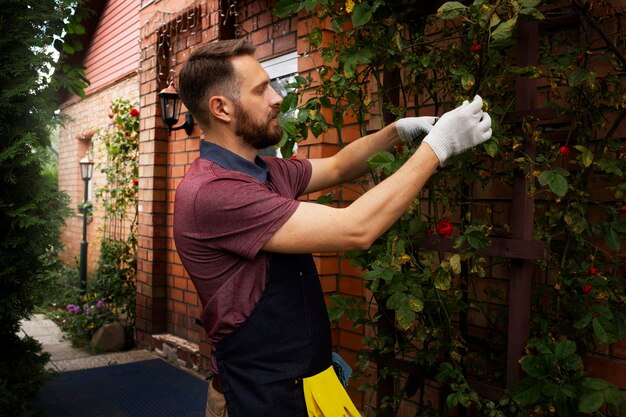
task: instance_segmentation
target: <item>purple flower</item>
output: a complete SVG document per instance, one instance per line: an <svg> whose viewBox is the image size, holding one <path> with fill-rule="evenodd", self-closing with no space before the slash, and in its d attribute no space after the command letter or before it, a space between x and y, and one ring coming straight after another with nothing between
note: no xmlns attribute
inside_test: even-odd
<svg viewBox="0 0 626 417"><path fill-rule="evenodd" d="M73 312L78 314L79 313L82 311L81 307L79 305L75 305L73 311Z"/></svg>
<svg viewBox="0 0 626 417"><path fill-rule="evenodd" d="M102 299L99 299L96 304L96 306L98 309L102 309L102 308L104 304Z"/></svg>
<svg viewBox="0 0 626 417"><path fill-rule="evenodd" d="M67 304L66 310L69 312L73 312L75 306L74 305L70 303L71 304Z"/></svg>
<svg viewBox="0 0 626 417"><path fill-rule="evenodd" d="M86 315L90 315L91 311L91 309L89 305L88 304L85 308L85 313Z"/></svg>

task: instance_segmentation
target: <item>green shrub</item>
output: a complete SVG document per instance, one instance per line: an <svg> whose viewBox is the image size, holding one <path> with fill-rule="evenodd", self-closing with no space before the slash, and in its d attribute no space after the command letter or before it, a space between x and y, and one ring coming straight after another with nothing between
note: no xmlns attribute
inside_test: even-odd
<svg viewBox="0 0 626 417"><path fill-rule="evenodd" d="M38 415L36 411L32 409L31 402L36 395L41 385L53 376L54 372L45 368L50 356L46 353L41 353L41 344L31 337L20 338L16 335L12 335L2 341L3 347L3 356L12 361L0 360L0 414L4 417L26 417Z"/></svg>

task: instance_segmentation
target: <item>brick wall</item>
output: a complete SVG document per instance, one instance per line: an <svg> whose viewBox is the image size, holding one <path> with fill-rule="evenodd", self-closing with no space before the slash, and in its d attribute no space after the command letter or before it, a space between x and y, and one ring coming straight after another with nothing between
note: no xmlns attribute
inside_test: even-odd
<svg viewBox="0 0 626 417"><path fill-rule="evenodd" d="M138 101L138 78L136 73L82 100L61 108L62 113L70 118L60 130L59 151L59 189L64 190L71 198L71 206L78 216L68 219L62 233L62 240L65 248L61 255L61 259L68 265L77 265L80 252L80 243L82 239L82 231L83 219L77 208L82 203L83 197L84 183L80 174L79 162L92 147L90 132L109 128L112 122L109 116L111 102L119 98L127 99L133 102ZM95 199L95 191L104 183L104 178L97 168L98 160L94 157L95 164L90 196L94 206L93 216L89 221L87 229L88 253L88 274L94 273L99 255L103 212Z"/></svg>

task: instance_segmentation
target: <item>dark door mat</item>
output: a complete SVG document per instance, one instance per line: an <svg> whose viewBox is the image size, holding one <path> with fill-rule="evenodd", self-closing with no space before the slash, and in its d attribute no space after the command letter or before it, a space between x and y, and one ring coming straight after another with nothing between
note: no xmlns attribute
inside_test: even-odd
<svg viewBox="0 0 626 417"><path fill-rule="evenodd" d="M207 382L160 359L155 359L125 364L102 367L64 373L45 383L37 395L36 406L42 411L45 417L199 417L204 417L207 393Z"/></svg>

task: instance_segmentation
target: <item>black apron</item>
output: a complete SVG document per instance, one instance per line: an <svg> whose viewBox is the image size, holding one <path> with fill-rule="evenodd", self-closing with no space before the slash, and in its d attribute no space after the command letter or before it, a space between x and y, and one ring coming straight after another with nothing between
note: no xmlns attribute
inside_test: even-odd
<svg viewBox="0 0 626 417"><path fill-rule="evenodd" d="M332 351L329 320L317 271L311 255L271 254L269 280L261 298L246 321L216 345L215 355L225 395L229 417L306 417L307 413L302 386L302 378L317 374L331 366Z"/></svg>

